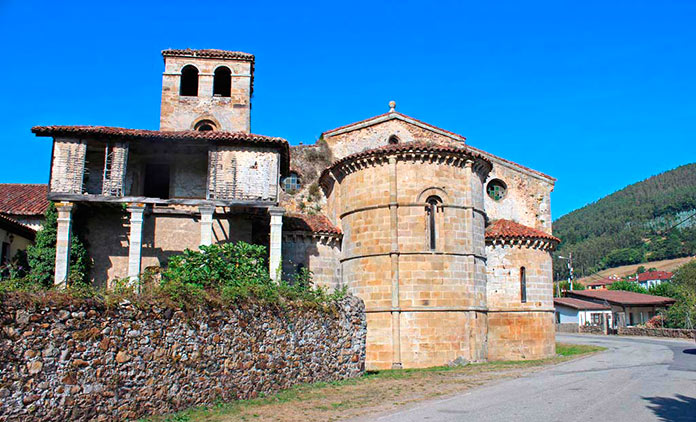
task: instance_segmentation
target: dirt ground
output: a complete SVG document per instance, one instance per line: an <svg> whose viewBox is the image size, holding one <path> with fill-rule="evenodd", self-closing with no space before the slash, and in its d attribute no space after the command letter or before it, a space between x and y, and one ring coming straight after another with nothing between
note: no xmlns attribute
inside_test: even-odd
<svg viewBox="0 0 696 422"><path fill-rule="evenodd" d="M198 421L213 422L258 421L290 422L295 421L311 422L343 420L368 414L375 414L395 409L410 403L452 395L483 384L502 379L520 377L546 366L565 361L581 355L598 351L591 348L583 349L573 346L566 355L538 361L516 362L499 362L476 364L455 368L432 368L416 370L398 370L369 373L360 378L330 383L321 383L298 386L265 398L222 404L208 408L193 409L173 415L149 419L154 422L171 421Z"/></svg>

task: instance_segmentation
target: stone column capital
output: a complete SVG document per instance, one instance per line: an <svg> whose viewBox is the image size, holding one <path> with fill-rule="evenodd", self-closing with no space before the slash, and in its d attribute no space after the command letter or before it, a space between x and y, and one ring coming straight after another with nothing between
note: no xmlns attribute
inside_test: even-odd
<svg viewBox="0 0 696 422"><path fill-rule="evenodd" d="M216 207L213 205L201 205L197 207L201 215L205 214L208 215L213 215L215 211Z"/></svg>
<svg viewBox="0 0 696 422"><path fill-rule="evenodd" d="M285 209L282 207L270 207L268 208L268 212L272 217L275 216L283 216L285 213Z"/></svg>
<svg viewBox="0 0 696 422"><path fill-rule="evenodd" d="M146 208L146 204L144 203L127 203L127 208L125 209L131 213L143 213Z"/></svg>
<svg viewBox="0 0 696 422"><path fill-rule="evenodd" d="M72 211L74 207L74 203L73 202L69 202L61 201L62 202L57 202L54 204L58 212L70 212Z"/></svg>

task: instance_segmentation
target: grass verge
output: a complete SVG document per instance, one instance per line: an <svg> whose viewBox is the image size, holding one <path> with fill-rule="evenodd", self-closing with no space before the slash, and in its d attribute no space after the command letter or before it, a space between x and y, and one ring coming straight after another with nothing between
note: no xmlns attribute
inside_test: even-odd
<svg viewBox="0 0 696 422"><path fill-rule="evenodd" d="M523 376L541 367L566 361L576 357L595 353L605 349L601 347L562 343L556 343L557 357L530 361L509 361L478 363L459 367L437 367L417 369L370 371L358 378L326 383L302 384L266 397L249 400L242 400L189 409L172 415L158 416L142 420L150 422L189 422L278 421L282 422L299 421L307 422L318 421L331 421L388 411L410 403L452 394L499 379Z"/></svg>

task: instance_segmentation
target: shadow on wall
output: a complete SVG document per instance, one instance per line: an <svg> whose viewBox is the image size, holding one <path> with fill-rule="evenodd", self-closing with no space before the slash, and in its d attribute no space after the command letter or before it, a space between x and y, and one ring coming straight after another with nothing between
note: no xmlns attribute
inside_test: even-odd
<svg viewBox="0 0 696 422"><path fill-rule="evenodd" d="M667 397L644 397L643 399L651 404L647 407L658 417L660 421L671 422L693 422L696 414L696 398L681 395L677 394L675 398Z"/></svg>

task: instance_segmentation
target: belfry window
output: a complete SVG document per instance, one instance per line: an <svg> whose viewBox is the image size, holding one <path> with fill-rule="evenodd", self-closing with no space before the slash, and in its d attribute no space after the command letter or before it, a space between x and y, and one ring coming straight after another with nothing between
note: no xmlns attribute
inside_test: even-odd
<svg viewBox="0 0 696 422"><path fill-rule="evenodd" d="M520 285L521 303L526 303L527 301L527 289L526 272L526 268L521 266L520 271Z"/></svg>
<svg viewBox="0 0 696 422"><path fill-rule="evenodd" d="M191 65L187 65L182 69L180 83L180 96L198 96L198 80L199 72L196 67Z"/></svg>
<svg viewBox="0 0 696 422"><path fill-rule="evenodd" d="M430 196L426 201L426 212L427 218L428 236L429 246L430 250L437 250L437 221L436 217L437 209L438 205L442 203L441 199L436 196Z"/></svg>
<svg viewBox="0 0 696 422"><path fill-rule="evenodd" d="M217 128L216 124L210 120L201 120L194 125L194 130L199 131L215 131Z"/></svg>
<svg viewBox="0 0 696 422"><path fill-rule="evenodd" d="M221 66L216 69L214 73L213 90L213 95L216 97L231 97L231 73L230 69L224 66Z"/></svg>

